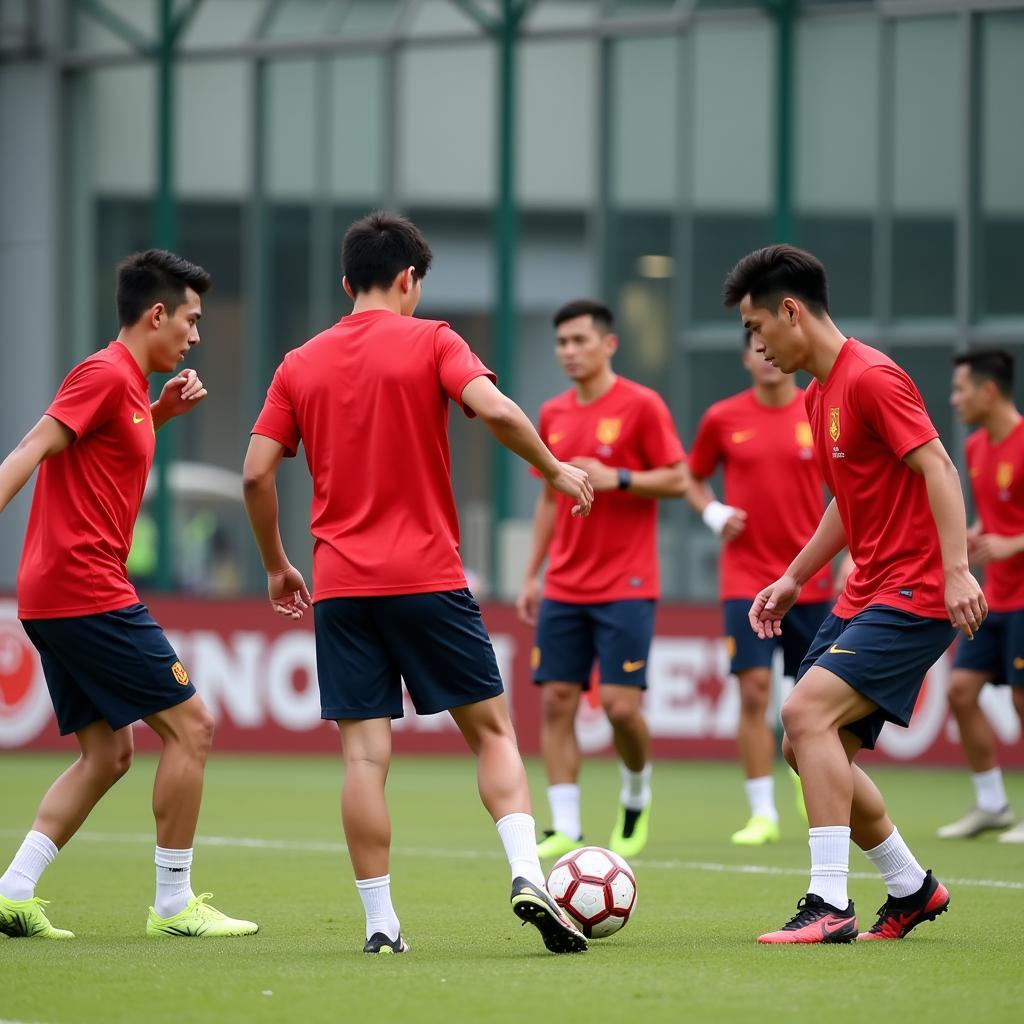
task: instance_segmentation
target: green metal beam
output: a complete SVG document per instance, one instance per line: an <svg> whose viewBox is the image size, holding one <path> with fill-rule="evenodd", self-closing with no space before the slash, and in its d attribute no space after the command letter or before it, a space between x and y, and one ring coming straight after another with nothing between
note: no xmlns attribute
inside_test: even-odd
<svg viewBox="0 0 1024 1024"><path fill-rule="evenodd" d="M502 19L496 18L485 9L481 7L473 0L450 0L451 3L468 17L475 22L486 32L497 35L501 33L504 27Z"/></svg>
<svg viewBox="0 0 1024 1024"><path fill-rule="evenodd" d="M91 17L136 50L145 55L154 55L158 44L147 37L129 21L115 11L109 8L100 0L72 0L74 6Z"/></svg>

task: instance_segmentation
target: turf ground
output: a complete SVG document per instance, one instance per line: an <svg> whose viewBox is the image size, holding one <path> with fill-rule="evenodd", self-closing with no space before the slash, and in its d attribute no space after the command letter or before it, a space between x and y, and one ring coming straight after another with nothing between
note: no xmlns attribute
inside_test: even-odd
<svg viewBox="0 0 1024 1024"><path fill-rule="evenodd" d="M260 921L258 937L232 940L146 940L143 927L153 882L149 791L155 762L141 757L45 876L39 895L51 900L51 919L79 935L69 943L0 939L0 1020L59 1024L76 1022L451 1021L757 1021L811 1018L998 1022L1024 1020L1024 846L999 845L990 837L954 845L933 839L935 826L962 812L972 796L965 773L901 769L874 770L904 836L952 890L952 911L898 943L802 948L763 948L753 942L759 931L783 924L804 889L808 848L786 779L778 771L784 842L760 851L732 848L726 838L745 816L736 768L698 763L657 765L651 843L637 862L639 909L625 930L576 957L552 957L507 908L508 873L496 834L477 800L469 761L397 759L389 783L394 822L393 889L412 954L379 960L361 954L362 918L337 820L340 762L331 759L217 757L211 762L193 876L196 890L212 890L221 909ZM39 795L68 758L7 754L0 758L0 862L6 864L31 820ZM593 760L584 767L584 819L591 841L606 844L618 787L614 763ZM865 857L853 853L851 889L862 924L870 924L884 892ZM1024 776L1009 778L1011 798L1024 809ZM539 766L530 766L538 808L546 808Z"/></svg>

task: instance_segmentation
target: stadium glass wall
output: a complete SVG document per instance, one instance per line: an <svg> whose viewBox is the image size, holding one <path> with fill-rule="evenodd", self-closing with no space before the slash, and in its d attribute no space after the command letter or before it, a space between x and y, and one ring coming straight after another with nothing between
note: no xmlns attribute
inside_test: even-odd
<svg viewBox="0 0 1024 1024"><path fill-rule="evenodd" d="M785 232L823 257L832 275L834 317L843 329L890 352L916 379L947 445L959 457L963 437L948 407L949 356L963 346L1002 343L1024 357L1024 116L1024 2L928 0L765 2L541 0L525 6L516 44L512 167L518 216L514 340L506 385L529 413L564 384L553 360L550 315L561 301L587 293L606 297L619 317L619 371L663 391L688 445L703 408L745 385L736 317L718 303L722 279L737 257ZM176 458L237 471L273 366L284 353L345 312L337 253L345 224L376 205L401 208L422 224L436 252L421 312L451 321L487 362L497 360L495 207L500 197L500 47L492 28L512 0L202 0L177 7L189 15L174 60L172 166L179 250L215 274L194 364L212 389L210 401L174 427ZM152 244L157 175L158 64L135 45L158 35L161 0L8 0L0 5L0 259L0 295L7 311L0 415L5 449L10 449L46 403L68 367L114 335L111 268L125 252ZM511 467L506 519L494 524L495 462L487 431L453 415L454 482L464 529L464 558L484 589L509 596L518 584L536 486L522 467ZM237 502L178 496L174 577L180 586L225 593L261 580ZM717 544L680 503L662 505L661 551L667 597L714 599ZM305 466L287 466L281 486L288 547L299 565L309 568ZM0 588L12 585L27 502L0 519ZM780 75L792 84L790 116L779 112ZM780 36L779 10L793 13L791 47Z"/></svg>

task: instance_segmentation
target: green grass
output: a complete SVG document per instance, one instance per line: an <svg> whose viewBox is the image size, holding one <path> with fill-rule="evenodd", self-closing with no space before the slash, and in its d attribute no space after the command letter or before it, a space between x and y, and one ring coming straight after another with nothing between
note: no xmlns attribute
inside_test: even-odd
<svg viewBox="0 0 1024 1024"><path fill-rule="evenodd" d="M70 943L0 940L0 1019L65 1024L84 1022L298 1021L619 1021L776 1021L804 1012L815 1018L1018 1021L1024 1006L1024 848L983 840L951 844L933 839L935 826L959 814L971 800L965 773L899 769L874 770L898 824L920 859L951 885L952 911L899 943L802 948L759 948L755 935L785 922L806 885L806 833L793 808L788 782L778 773L784 842L761 851L732 849L726 837L746 816L738 772L734 766L691 763L657 765L651 843L635 866L639 889L638 912L625 930L578 957L551 957L508 910L508 874L496 834L477 800L469 761L396 759L389 785L394 824L393 892L412 954L379 960L361 954L362 916L338 824L337 796L342 767L337 759L218 757L209 765L201 835L285 841L280 848L249 848L197 840L194 888L214 891L217 907L262 923L258 937L218 941L146 940L143 926L154 883L149 792L155 762L142 757L46 874L39 893L52 901L51 919L79 936ZM6 754L0 758L0 869L14 852L44 788L68 758ZM592 842L606 844L618 786L614 763L590 760L584 774L584 823ZM885 895L875 877L853 877L850 888L864 925ZM546 817L540 771L530 765L541 825ZM1011 798L1024 809L1024 776L1009 778ZM953 883L952 879L1007 881L1017 888ZM855 851L851 870L868 875L870 864ZM741 865L760 865L780 873L742 872Z"/></svg>

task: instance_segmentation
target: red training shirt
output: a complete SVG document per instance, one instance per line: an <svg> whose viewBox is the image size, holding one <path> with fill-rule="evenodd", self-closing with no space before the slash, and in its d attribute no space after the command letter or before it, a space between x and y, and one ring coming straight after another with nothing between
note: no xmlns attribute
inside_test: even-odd
<svg viewBox="0 0 1024 1024"><path fill-rule="evenodd" d="M447 323L398 315L386 310L370 310L343 317L338 323L287 354L275 374L253 433L276 440L294 457L301 441L312 478L311 531L314 537L314 601L338 597L423 593L465 588L466 581L459 553L459 527L452 490L448 428L448 400L459 403L466 384L480 376L495 377Z"/></svg>
<svg viewBox="0 0 1024 1024"><path fill-rule="evenodd" d="M600 492L588 517L575 518L570 514L574 501L561 493L556 496L556 518L544 588L545 598L576 604L594 604L626 599L655 599L661 594L656 543L657 501L616 490ZM593 457L610 466L643 471L673 465L687 458L666 405L657 392L619 376L607 393L587 404L579 403L573 388L543 404L540 413L540 434L555 456L565 463L576 457Z"/></svg>
<svg viewBox="0 0 1024 1024"><path fill-rule="evenodd" d="M782 575L816 530L825 508L823 483L814 456L814 443L800 388L791 402L784 407L768 407L759 402L753 388L713 404L702 417L689 457L691 473L703 480L711 476L720 462L724 464L724 502L747 513L746 527L739 536L723 545L720 563L720 599L753 599L759 591ZM827 564L802 589L797 603L824 602L832 597L831 569Z"/></svg>
<svg viewBox="0 0 1024 1024"><path fill-rule="evenodd" d="M1024 535L1024 418L1008 436L997 444L993 444L984 428L976 431L966 441L966 457L977 514L984 532L1004 536ZM984 592L990 609L999 612L1024 610L1024 552L1007 559L989 562L985 567Z"/></svg>
<svg viewBox="0 0 1024 1024"><path fill-rule="evenodd" d="M850 618L871 605L886 605L927 618L947 618L944 597L944 579L938 534L930 508L924 479L901 460L906 454L938 436L915 385L905 371L883 353L852 338L847 340L823 386L814 379L806 392L806 405L815 441L816 454L824 480L834 494L855 566L833 612L840 618Z"/></svg>
<svg viewBox="0 0 1024 1024"><path fill-rule="evenodd" d="M113 342L71 370L46 412L76 434L71 445L41 463L31 506L17 584L20 619L63 618L105 613L137 604L137 594L127 575L126 563L146 481L153 460L155 440L147 380L130 352L120 342Z"/></svg>

